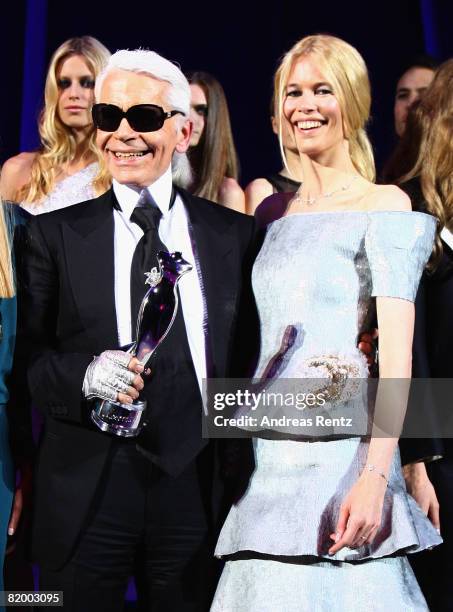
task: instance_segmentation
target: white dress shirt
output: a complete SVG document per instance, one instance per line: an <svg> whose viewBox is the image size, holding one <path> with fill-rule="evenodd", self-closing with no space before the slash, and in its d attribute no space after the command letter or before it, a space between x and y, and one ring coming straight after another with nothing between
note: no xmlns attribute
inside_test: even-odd
<svg viewBox="0 0 453 612"><path fill-rule="evenodd" d="M207 371L205 350L206 308L203 297L202 286L190 233L188 215L181 197L177 193L173 206L169 209L172 192L172 180L171 167L160 178L147 188L153 200L162 213L159 226L159 236L170 252L180 251L184 259L193 265L192 270L184 275L179 282L180 305L183 315L191 354L200 390ZM119 344L123 346L131 343L131 303L130 286L131 266L134 252L137 244L143 235L143 231L137 224L130 221L130 217L138 201L141 190L113 181L113 191L122 210L114 210L114 247L115 269L115 299Z"/></svg>
<svg viewBox="0 0 453 612"><path fill-rule="evenodd" d="M449 247L453 250L453 235L451 231L448 228L444 227L440 234L440 236Z"/></svg>

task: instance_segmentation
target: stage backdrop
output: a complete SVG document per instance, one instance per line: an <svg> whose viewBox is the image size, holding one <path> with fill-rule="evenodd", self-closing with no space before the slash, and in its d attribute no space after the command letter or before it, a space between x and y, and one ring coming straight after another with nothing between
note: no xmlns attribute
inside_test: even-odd
<svg viewBox="0 0 453 612"><path fill-rule="evenodd" d="M119 48L150 48L179 63L184 71L200 69L212 72L223 84L228 98L235 137L242 167L242 183L279 168L280 164L276 143L270 128L269 111L273 73L280 57L296 40L310 33L325 32L340 36L358 48L369 66L373 90L373 114L369 128L378 161L382 162L393 144L392 104L395 82L405 61L417 54L428 50L442 60L453 55L450 31L453 14L453 3L442 0L386 0L379 2L311 2L282 0L269 4L244 0L183 2L178 1L114 3L103 1L83 0L70 4L54 0L16 0L4 4L1 37L3 84L1 97L0 144L0 161L21 150L31 150L38 145L36 122L42 102L43 82L47 63L53 50L68 37L87 34L97 37L113 51Z"/></svg>

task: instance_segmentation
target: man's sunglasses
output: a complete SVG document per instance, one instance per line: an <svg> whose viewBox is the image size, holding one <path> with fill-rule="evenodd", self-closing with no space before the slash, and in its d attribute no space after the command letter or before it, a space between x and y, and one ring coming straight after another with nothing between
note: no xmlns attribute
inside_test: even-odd
<svg viewBox="0 0 453 612"><path fill-rule="evenodd" d="M185 115L182 111L174 110L166 112L159 106L151 104L141 104L132 106L126 111L124 111L116 105L101 103L92 106L92 113L93 121L96 127L103 131L109 132L113 132L117 130L123 118L126 118L131 128L136 131L141 132L151 132L161 129L165 121L177 114Z"/></svg>

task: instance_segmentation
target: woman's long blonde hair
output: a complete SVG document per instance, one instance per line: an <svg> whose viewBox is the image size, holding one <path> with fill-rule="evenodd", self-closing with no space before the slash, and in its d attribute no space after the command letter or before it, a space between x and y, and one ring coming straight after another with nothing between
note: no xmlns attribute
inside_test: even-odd
<svg viewBox="0 0 453 612"><path fill-rule="evenodd" d="M332 87L335 95L338 99L343 119L344 132L349 144L349 150L352 161L358 172L369 181L375 181L375 166L372 148L365 130L366 124L369 118L371 102L371 92L367 68L362 57L354 47L339 38L330 35L318 34L305 37L294 45L284 56L276 72L274 80L274 92L281 154L285 165L289 171L283 146L282 137L283 106L286 95L286 87L290 73L296 61L304 56L313 56L319 64L319 68Z"/></svg>
<svg viewBox="0 0 453 612"><path fill-rule="evenodd" d="M11 234L8 221L8 214L5 209L5 205L0 200L0 298L9 298L14 296L15 292L13 277L11 249L10 236Z"/></svg>
<svg viewBox="0 0 453 612"><path fill-rule="evenodd" d="M427 207L427 211L439 219L438 230L439 234L444 226L453 232L453 58L442 64L437 70L432 82L419 101L409 114L407 125L403 140L410 143L412 149L415 153L415 161L412 169L399 179L397 183L403 183L415 177L420 177L420 184ZM433 256L436 262L442 253L441 243L438 238Z"/></svg>
<svg viewBox="0 0 453 612"><path fill-rule="evenodd" d="M57 73L63 61L72 56L81 56L96 78L108 60L110 53L105 46L96 39L90 36L83 36L66 40L55 52L51 58L46 79L44 97L44 106L41 112L39 122L39 131L41 142L41 148L33 161L30 180L15 197L17 201L38 202L50 193L55 186L56 169L62 165L73 160L76 153L77 143L72 130L62 123L57 111L59 96L59 90L57 80ZM94 125L87 139L86 152L100 162L101 155L95 144L95 130ZM108 185L94 184L97 193L103 191Z"/></svg>

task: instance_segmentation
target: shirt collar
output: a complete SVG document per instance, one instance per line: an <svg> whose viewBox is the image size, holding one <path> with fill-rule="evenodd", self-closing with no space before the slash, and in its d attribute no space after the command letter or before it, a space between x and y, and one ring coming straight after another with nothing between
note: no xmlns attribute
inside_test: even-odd
<svg viewBox="0 0 453 612"><path fill-rule="evenodd" d="M453 250L453 233L446 227L444 227L440 233L440 237L446 242L449 247Z"/></svg>
<svg viewBox="0 0 453 612"><path fill-rule="evenodd" d="M164 216L168 213L172 192L172 174L170 165L166 172L162 175L153 183L146 188L154 201ZM142 189L137 187L119 183L113 178L112 186L115 196L122 211L123 211L129 219L138 201Z"/></svg>

